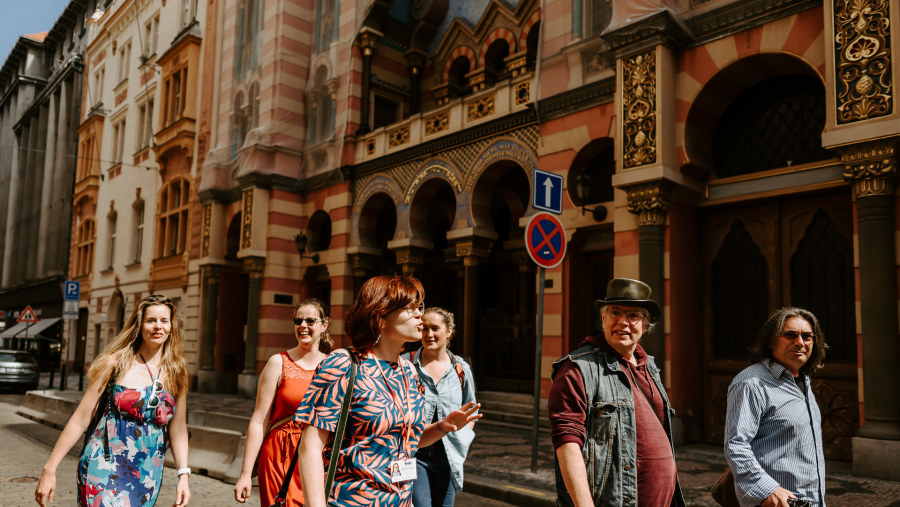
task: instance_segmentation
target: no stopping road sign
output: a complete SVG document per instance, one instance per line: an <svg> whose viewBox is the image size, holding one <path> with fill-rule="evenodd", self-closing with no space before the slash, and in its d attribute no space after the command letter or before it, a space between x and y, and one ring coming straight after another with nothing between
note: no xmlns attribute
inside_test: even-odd
<svg viewBox="0 0 900 507"><path fill-rule="evenodd" d="M566 249L566 241L565 232L559 220L553 214L540 212L532 216L525 229L525 236L526 248L531 258L540 268L553 268L560 264L564 257Z"/></svg>

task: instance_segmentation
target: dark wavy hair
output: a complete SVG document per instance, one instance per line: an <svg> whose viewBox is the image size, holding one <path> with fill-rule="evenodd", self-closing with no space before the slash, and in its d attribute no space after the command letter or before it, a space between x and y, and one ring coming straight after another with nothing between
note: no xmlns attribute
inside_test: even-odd
<svg viewBox="0 0 900 507"><path fill-rule="evenodd" d="M828 347L824 339L824 335L817 319L813 313L805 309L794 307L784 307L774 312L763 325L754 341L750 347L751 360L756 361L764 359L775 359L772 355L772 348L779 336L787 320L794 317L800 317L807 321L812 328L814 336L813 341L813 347L808 360L800 369L800 373L804 375L810 375L824 365L824 361Z"/></svg>
<svg viewBox="0 0 900 507"><path fill-rule="evenodd" d="M359 351L365 351L371 348L378 340L386 316L394 311L414 305L418 305L424 302L424 289L420 281L413 277L398 275L380 275L367 280L362 286L354 301L345 317L345 330L354 348Z"/></svg>

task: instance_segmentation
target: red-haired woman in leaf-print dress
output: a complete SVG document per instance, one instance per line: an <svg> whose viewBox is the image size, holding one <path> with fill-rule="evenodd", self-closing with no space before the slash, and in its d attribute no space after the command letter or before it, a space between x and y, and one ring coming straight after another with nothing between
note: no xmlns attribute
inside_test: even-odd
<svg viewBox="0 0 900 507"><path fill-rule="evenodd" d="M300 443L299 464L307 507L324 507L328 504L353 507L409 507L412 499L412 478L404 473L392 474L395 463L402 470L415 469L414 457L417 449L434 443L447 433L455 431L482 416L476 413L479 405L469 403L434 424L425 424L423 387L412 364L399 356L405 343L421 340L424 293L421 283L414 278L397 276L379 276L365 282L345 318L345 327L360 361L354 386L344 442L332 443L332 435L337 426L351 361L348 351L338 350L327 357L320 365L310 387L297 411L297 421L305 425ZM324 471L327 466L322 452L330 453L332 445L341 446L332 491L324 492Z"/></svg>

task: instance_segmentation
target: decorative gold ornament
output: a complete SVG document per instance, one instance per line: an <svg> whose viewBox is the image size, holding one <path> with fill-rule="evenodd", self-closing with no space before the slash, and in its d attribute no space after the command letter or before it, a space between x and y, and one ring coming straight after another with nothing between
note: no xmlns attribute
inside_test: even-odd
<svg viewBox="0 0 900 507"><path fill-rule="evenodd" d="M664 225L670 200L671 183L665 180L639 184L626 188L629 211L638 215L639 225Z"/></svg>
<svg viewBox="0 0 900 507"><path fill-rule="evenodd" d="M526 82L519 83L515 85L514 98L515 105L522 105L527 103L530 99L530 81L524 81Z"/></svg>
<svg viewBox="0 0 900 507"><path fill-rule="evenodd" d="M202 236L202 240L201 257L205 257L209 256L209 248L211 225L211 205L206 203L203 207L202 221L203 219Z"/></svg>
<svg viewBox="0 0 900 507"><path fill-rule="evenodd" d="M867 143L863 143L837 149L844 163L843 178L851 184L855 198L879 195L891 196L894 192L897 169L897 162L895 157L894 138Z"/></svg>
<svg viewBox="0 0 900 507"><path fill-rule="evenodd" d="M241 244L241 249L250 248L252 244L252 223L253 201L253 188L249 188L243 191L242 219Z"/></svg>
<svg viewBox="0 0 900 507"><path fill-rule="evenodd" d="M375 153L376 147L376 143L374 138L370 138L366 140L366 149L367 155L372 155Z"/></svg>
<svg viewBox="0 0 900 507"><path fill-rule="evenodd" d="M400 146L409 142L410 135L410 131L408 126L404 126L392 130L388 132L389 138L388 143L389 147L393 147Z"/></svg>
<svg viewBox="0 0 900 507"><path fill-rule="evenodd" d="M888 115L893 112L893 88L892 84L890 26L890 6L888 0L836 0L834 6L834 45L837 83L836 88L837 123L844 124Z"/></svg>
<svg viewBox="0 0 900 507"><path fill-rule="evenodd" d="M449 113L445 111L428 116L426 116L424 120L425 124L425 135L431 135L447 129L449 125Z"/></svg>
<svg viewBox="0 0 900 507"><path fill-rule="evenodd" d="M624 115L623 128L624 132L623 155L623 166L629 168L656 162L656 70L655 49L651 49L645 52L623 60L623 111Z"/></svg>
<svg viewBox="0 0 900 507"><path fill-rule="evenodd" d="M257 257L248 257L243 260L243 271L248 274L251 279L260 279L263 277L265 265L265 259Z"/></svg>
<svg viewBox="0 0 900 507"><path fill-rule="evenodd" d="M479 99L466 103L467 113L467 121L471 122L494 114L494 96L492 93L491 95L485 96Z"/></svg>

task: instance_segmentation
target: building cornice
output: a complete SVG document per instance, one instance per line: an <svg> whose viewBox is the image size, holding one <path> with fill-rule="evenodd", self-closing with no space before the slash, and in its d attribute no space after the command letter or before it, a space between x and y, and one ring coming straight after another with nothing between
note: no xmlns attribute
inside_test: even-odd
<svg viewBox="0 0 900 507"><path fill-rule="evenodd" d="M823 5L822 0L742 0L696 16L687 20L687 24L696 39L694 45L701 45L715 39L731 35L782 18Z"/></svg>

